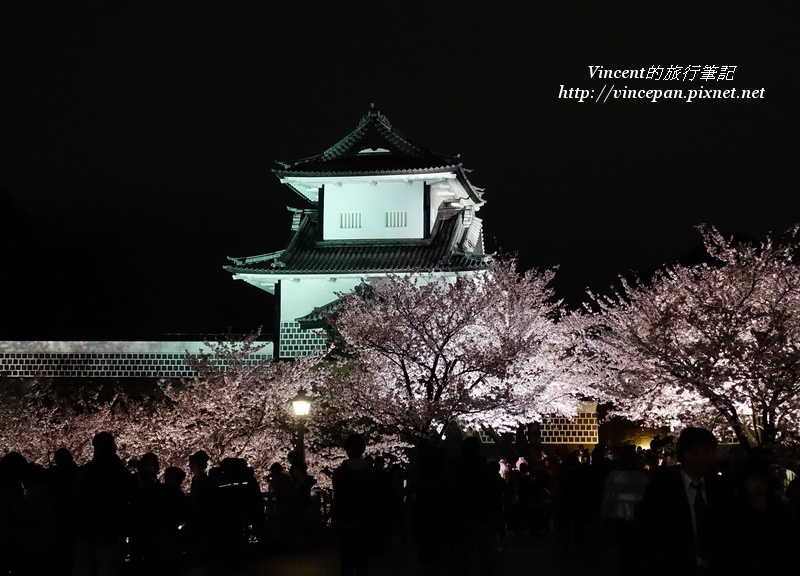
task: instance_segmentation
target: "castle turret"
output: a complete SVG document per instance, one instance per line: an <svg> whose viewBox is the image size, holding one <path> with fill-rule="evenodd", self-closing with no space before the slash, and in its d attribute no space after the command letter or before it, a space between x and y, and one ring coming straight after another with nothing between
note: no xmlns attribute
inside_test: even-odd
<svg viewBox="0 0 800 576"><path fill-rule="evenodd" d="M294 233L288 245L282 250L261 255L230 259L233 263L225 267L233 276L276 295L279 305L278 356L283 357L303 356L325 347L322 330L311 328L315 314L336 299L336 293L349 291L362 282L391 273L435 272L444 276L486 270L490 258L484 254L481 220L475 214L484 203L483 191L470 183L459 158L436 154L410 141L397 132L382 113L372 107L355 129L321 154L292 162L280 162L273 171L279 179L311 204L312 208L290 208Z"/></svg>

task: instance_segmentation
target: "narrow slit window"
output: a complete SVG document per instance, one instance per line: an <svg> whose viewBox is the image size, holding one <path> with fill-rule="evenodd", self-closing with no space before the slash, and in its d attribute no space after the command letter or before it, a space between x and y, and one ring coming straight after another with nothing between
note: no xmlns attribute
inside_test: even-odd
<svg viewBox="0 0 800 576"><path fill-rule="evenodd" d="M350 229L361 228L361 213L353 212L344 212L340 214L340 229Z"/></svg>
<svg viewBox="0 0 800 576"><path fill-rule="evenodd" d="M391 211L386 213L386 228L402 228L407 226L407 212L403 211Z"/></svg>

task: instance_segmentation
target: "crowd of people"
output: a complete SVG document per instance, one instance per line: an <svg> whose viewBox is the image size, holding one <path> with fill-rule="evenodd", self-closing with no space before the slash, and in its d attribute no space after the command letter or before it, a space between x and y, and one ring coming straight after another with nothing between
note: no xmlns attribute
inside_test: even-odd
<svg viewBox="0 0 800 576"><path fill-rule="evenodd" d="M265 517L261 490L253 472L241 458L226 458L209 470L209 456L202 449L188 459L191 481L188 493L183 489L187 475L183 469L170 466L161 471L157 454L148 453L125 463L118 457L114 436L107 432L99 432L92 440L94 456L80 467L65 447L56 451L50 468L28 461L19 452L8 452L0 462L0 576L111 576L120 574L164 576L199 575L229 575L241 572L245 567L249 535L259 532Z"/></svg>
<svg viewBox="0 0 800 576"><path fill-rule="evenodd" d="M715 437L706 429L686 428L672 452L654 452L623 446L607 452L580 447L564 459L555 454L488 461L482 454L478 437L464 437L459 457L453 460L442 446L420 445L405 467L365 455L367 444L360 435L351 435L343 445L348 458L330 474L333 487L331 518L340 551L342 576L365 576L370 573L370 557L391 551L395 536L408 553L415 551L422 574L492 574L510 538L549 538L563 555L580 555L603 563L605 551L614 549L622 576L644 571L656 574L735 574L772 573L792 563L792 545L798 534L800 486L796 480L784 490L765 454L753 453L732 463L717 459ZM261 485L243 459L227 458L209 469L209 457L202 449L189 458L190 489L184 490L188 474L176 466L161 470L157 455L150 452L125 464L118 456L113 435L101 431L93 439L94 458L79 467L67 449L57 450L49 468L28 461L18 452L8 452L0 462L0 576L231 575L244 571L252 536L265 534L265 521L288 540L301 538L315 480L308 474L302 452L292 451L287 455L288 467L276 462Z"/></svg>
<svg viewBox="0 0 800 576"><path fill-rule="evenodd" d="M511 538L542 538L549 535L563 556L579 556L598 565L607 564L614 555L621 576L644 572L659 575L769 574L794 564L792 544L799 534L800 485L796 479L785 490L766 454L755 451L728 461L717 457L717 443L711 431L699 428L685 428L673 451L653 451L624 445L609 451L578 449L563 459L557 455L490 461L480 455L481 445L477 437L464 438L460 459L450 461L444 448L423 445L404 474L403 491L382 489L381 473L363 456L364 444L361 438L350 438L349 459L334 475L334 523L339 528L343 576L367 576L370 552L386 530L404 530L403 522L395 523L397 502L406 501L422 574L494 574L499 556ZM396 501L392 506L376 495L381 492Z"/></svg>

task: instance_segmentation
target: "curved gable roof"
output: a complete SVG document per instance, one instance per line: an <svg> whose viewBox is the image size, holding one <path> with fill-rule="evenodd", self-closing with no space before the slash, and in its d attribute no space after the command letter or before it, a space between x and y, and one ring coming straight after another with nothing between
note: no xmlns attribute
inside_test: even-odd
<svg viewBox="0 0 800 576"><path fill-rule="evenodd" d="M348 175L378 174L412 172L424 172L448 170L455 171L461 167L460 158L439 155L409 140L396 131L385 116L372 105L371 109L363 116L355 129L322 153L311 157L289 162L278 162L280 167L272 170L279 176Z"/></svg>

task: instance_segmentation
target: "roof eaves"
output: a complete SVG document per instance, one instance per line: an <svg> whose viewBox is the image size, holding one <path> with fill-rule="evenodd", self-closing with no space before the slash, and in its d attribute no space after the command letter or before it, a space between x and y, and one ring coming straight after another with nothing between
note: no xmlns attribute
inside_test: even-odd
<svg viewBox="0 0 800 576"><path fill-rule="evenodd" d="M456 174L457 181L462 185L469 195L470 197L476 204L481 205L486 202L482 199L484 191L484 188L477 188L472 185L467 178L464 169L459 165Z"/></svg>
<svg viewBox="0 0 800 576"><path fill-rule="evenodd" d="M435 167L411 169L381 170L359 171L330 171L316 170L312 171L292 170L272 170L278 177L289 177L294 176L298 177L321 176L358 176L381 175L404 174L432 174L446 171L453 172L458 172L460 165L444 165ZM470 187L471 196L475 194ZM465 181L467 187L469 183Z"/></svg>
<svg viewBox="0 0 800 576"><path fill-rule="evenodd" d="M227 258L235 264L240 266L253 263L272 261L278 259L283 254L285 250L281 250L274 252L260 255L243 257L232 257L228 256Z"/></svg>

